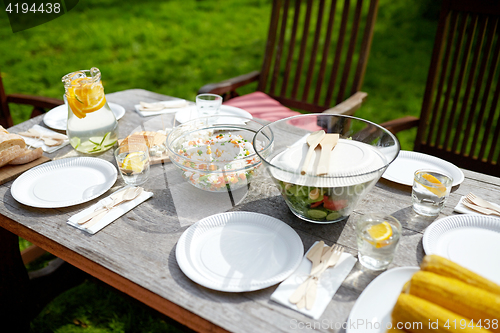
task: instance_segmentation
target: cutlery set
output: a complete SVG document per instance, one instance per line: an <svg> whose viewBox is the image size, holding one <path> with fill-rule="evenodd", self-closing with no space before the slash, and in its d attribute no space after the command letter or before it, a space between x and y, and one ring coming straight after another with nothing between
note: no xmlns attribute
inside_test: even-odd
<svg viewBox="0 0 500 333"><path fill-rule="evenodd" d="M328 174L331 153L337 144L339 139L339 134L334 133L330 133L326 134L324 130L320 130L310 134L307 138L306 141L309 147L301 169L301 174L305 175L310 164L310 161L314 151L319 146L321 150L319 161L317 167L317 175L319 176Z"/></svg>
<svg viewBox="0 0 500 333"><path fill-rule="evenodd" d="M143 191L143 187L130 187L126 189L112 195L109 197L113 200L111 202L103 206L98 208L93 212L85 216L76 222L80 225L84 225L87 229L91 227L101 220L106 214L114 208L125 202L131 201L140 196Z"/></svg>
<svg viewBox="0 0 500 333"><path fill-rule="evenodd" d="M47 134L43 135L38 131L32 128L27 131L28 132L24 132L18 133L18 134L23 136L42 140L45 144L46 145L50 147L57 146L61 145L67 138L67 136L65 135L54 133L56 134Z"/></svg>
<svg viewBox="0 0 500 333"><path fill-rule="evenodd" d="M321 276L327 269L335 266L339 260L345 249L339 245L333 245L332 247L324 246L324 242L320 240L308 253L306 258L310 260L312 264L309 276L306 279L294 292L289 298L289 302L296 305L298 309L306 308L307 310L311 310L315 302L318 282Z"/></svg>
<svg viewBox="0 0 500 333"><path fill-rule="evenodd" d="M157 103L140 102L139 110L143 111L160 111L164 109L177 108L182 108L188 106L188 102L184 100L181 100L177 101L155 102Z"/></svg>
<svg viewBox="0 0 500 333"><path fill-rule="evenodd" d="M470 193L462 200L462 204L468 208L483 214L486 215L493 215L500 216L500 208L481 198L476 196L472 193Z"/></svg>

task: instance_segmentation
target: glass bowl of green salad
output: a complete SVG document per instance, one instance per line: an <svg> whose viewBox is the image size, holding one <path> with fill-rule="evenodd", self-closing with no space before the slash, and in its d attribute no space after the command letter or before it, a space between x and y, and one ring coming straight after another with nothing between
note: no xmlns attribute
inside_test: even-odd
<svg viewBox="0 0 500 333"><path fill-rule="evenodd" d="M265 146L269 144L270 132L274 141L272 151L268 151L264 154L256 153L266 167L266 172L273 180L292 213L304 220L315 223L333 223L347 219L357 205L376 183L389 165L397 156L400 150L399 141L391 132L373 122L350 116L327 114L305 114L279 120L262 127L254 137L254 143L258 142ZM333 150L325 143L336 137ZM325 144L315 146L313 135ZM311 149L309 162L305 158ZM323 153L327 156L321 158Z"/></svg>
<svg viewBox="0 0 500 333"><path fill-rule="evenodd" d="M266 141L268 145L267 150L260 141L251 142L257 131L261 129L263 125L254 120L242 117L223 115L215 115L194 119L176 127L170 132L167 138L167 152L172 163L178 167L184 179L197 188L210 192L225 192L229 190L235 190L249 185L262 163L256 152L260 150L262 155L266 157L266 153L272 145L272 138Z"/></svg>

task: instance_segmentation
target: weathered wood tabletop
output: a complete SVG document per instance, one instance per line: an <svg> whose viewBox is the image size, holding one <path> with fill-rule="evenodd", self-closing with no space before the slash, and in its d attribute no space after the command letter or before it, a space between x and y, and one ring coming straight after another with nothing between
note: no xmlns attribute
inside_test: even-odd
<svg viewBox="0 0 500 333"><path fill-rule="evenodd" d="M347 321L350 311L361 292L379 274L365 269L357 263L328 306L320 320L316 321L270 300L276 285L259 291L240 293L226 293L207 289L191 281L180 270L175 258L175 246L182 233L192 224L203 217L223 211L250 211L266 214L282 220L296 230L303 242L305 252L316 240L323 240L329 245L336 243L346 246L347 252L356 255L355 221L360 214L381 211L391 214L401 221L403 229L400 245L391 267L418 265L423 257L422 238L425 228L436 219L417 216L412 210L410 188L381 179L364 199L346 222L323 225L308 223L294 216L268 178L258 177L253 180L247 195L237 199L238 204L233 207L228 197L223 194L215 201L199 199L199 191L181 179L174 165L167 163L152 166L150 178L144 187L155 195L96 234L90 235L66 224L69 217L97 202L99 198L85 204L59 209L41 209L28 207L15 201L10 192L12 181L0 186L0 194L3 199L0 205L0 226L28 240L185 325L198 331L270 332L309 331L312 326L322 332L339 331L338 326ZM141 101L166 100L167 96L137 89L108 94L107 100L121 105L128 111L119 122L119 137L123 138L136 130L154 130L171 125L171 116L143 118L134 111L134 105ZM499 201L500 179L465 170L465 181L452 192L439 218L453 214L453 208L461 197L471 191L488 200ZM44 125L41 116L11 128L11 133L25 130L36 124ZM54 159L76 156L75 150L68 146L48 156ZM97 157L114 163L111 150ZM108 194L124 184L120 177Z"/></svg>

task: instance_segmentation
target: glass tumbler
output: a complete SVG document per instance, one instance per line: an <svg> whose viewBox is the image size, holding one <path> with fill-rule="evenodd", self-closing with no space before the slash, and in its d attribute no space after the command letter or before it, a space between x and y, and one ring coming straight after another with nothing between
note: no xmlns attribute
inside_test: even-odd
<svg viewBox="0 0 500 333"><path fill-rule="evenodd" d="M204 116L217 115L222 104L223 97L215 94L201 94L196 96L196 105L197 111L200 116Z"/></svg>
<svg viewBox="0 0 500 333"><path fill-rule="evenodd" d="M412 192L412 197L413 209L417 214L425 216L437 216L443 208L451 190L453 179L448 175L439 171L423 169L415 171Z"/></svg>
<svg viewBox="0 0 500 333"><path fill-rule="evenodd" d="M372 270L383 270L387 268L392 261L401 236L401 224L397 219L389 215L377 213L363 215L359 218L356 224L356 228L358 252L358 259L362 265Z"/></svg>
<svg viewBox="0 0 500 333"><path fill-rule="evenodd" d="M133 186L143 185L148 179L150 168L149 150L146 144L138 143L130 144L122 145L115 150L115 156L118 168L122 177L126 184Z"/></svg>

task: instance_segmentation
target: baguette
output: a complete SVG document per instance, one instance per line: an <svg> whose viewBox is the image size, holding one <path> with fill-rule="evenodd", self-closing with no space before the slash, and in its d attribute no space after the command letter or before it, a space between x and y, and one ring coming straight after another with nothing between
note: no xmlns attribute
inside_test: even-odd
<svg viewBox="0 0 500 333"><path fill-rule="evenodd" d="M13 145L1 151L0 152L0 167L1 167L7 164L24 153L24 149L17 145Z"/></svg>
<svg viewBox="0 0 500 333"><path fill-rule="evenodd" d="M23 138L20 136L16 134L0 134L0 151L2 151L10 147L14 146L18 146L22 149L25 148L26 144Z"/></svg>
<svg viewBox="0 0 500 333"><path fill-rule="evenodd" d="M25 164L31 162L39 158L43 155L43 149L40 147L33 150L25 148L25 149L22 154L17 157L11 161L8 163L12 165L16 165Z"/></svg>

